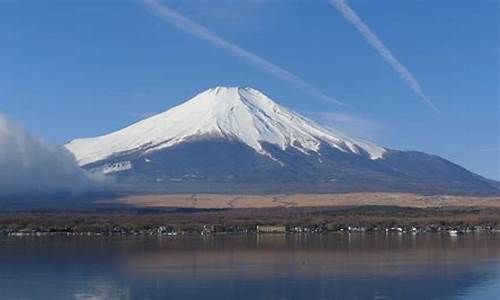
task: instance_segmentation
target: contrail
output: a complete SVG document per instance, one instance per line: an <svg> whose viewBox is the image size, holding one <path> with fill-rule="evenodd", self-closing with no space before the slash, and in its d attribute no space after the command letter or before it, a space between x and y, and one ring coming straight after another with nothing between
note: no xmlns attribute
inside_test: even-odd
<svg viewBox="0 0 500 300"><path fill-rule="evenodd" d="M336 8L361 34L366 40L400 76L410 87L414 92L417 95L424 101L434 110L440 112L432 102L424 93L419 83L406 67L398 61L388 48L387 48L377 36L363 21L351 7L350 7L345 0L330 0L330 4Z"/></svg>
<svg viewBox="0 0 500 300"><path fill-rule="evenodd" d="M299 88L309 95L318 99L337 104L343 105L343 103L330 96L325 94L299 77L284 69L228 41L214 33L205 27L187 18L176 11L165 5L161 4L159 0L143 0L151 9L151 11L175 27L203 40L205 40L247 61L263 71L275 77L283 80Z"/></svg>

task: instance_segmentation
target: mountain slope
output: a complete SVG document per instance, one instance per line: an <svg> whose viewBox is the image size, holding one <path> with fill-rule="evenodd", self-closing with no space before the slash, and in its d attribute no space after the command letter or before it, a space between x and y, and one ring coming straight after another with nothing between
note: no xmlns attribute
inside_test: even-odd
<svg viewBox="0 0 500 300"><path fill-rule="evenodd" d="M259 91L249 88L237 88L217 87L203 92L186 102L167 111L154 116L113 133L95 138L74 140L65 146L74 153L80 165L85 165L120 154L124 154L136 151L151 152L170 147L195 137L206 136L221 137L240 141L261 154L270 156L268 152L262 147L262 142L277 145L283 150L290 147L306 153L310 151L317 152L322 142L327 143L340 150L358 154L363 153L374 159L382 157L384 149L367 142L350 138L340 133L325 129L311 121L277 104Z"/></svg>
<svg viewBox="0 0 500 300"><path fill-rule="evenodd" d="M352 138L333 130L325 128L277 104L258 91L248 88L232 88L218 87L204 92L176 107L113 133L99 137L74 140L65 146L75 154L80 165L94 171L113 175L121 182L130 184L131 189L164 192L333 192L390 191L456 194L498 194L498 189L492 182L439 157L419 152L390 150L362 140Z"/></svg>

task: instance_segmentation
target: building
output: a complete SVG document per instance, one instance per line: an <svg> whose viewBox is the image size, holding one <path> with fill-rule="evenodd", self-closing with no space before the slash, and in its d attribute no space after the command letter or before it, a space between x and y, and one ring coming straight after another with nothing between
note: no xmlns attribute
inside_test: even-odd
<svg viewBox="0 0 500 300"><path fill-rule="evenodd" d="M286 227L284 226L263 225L262 225L257 225L257 233L285 233L286 231Z"/></svg>

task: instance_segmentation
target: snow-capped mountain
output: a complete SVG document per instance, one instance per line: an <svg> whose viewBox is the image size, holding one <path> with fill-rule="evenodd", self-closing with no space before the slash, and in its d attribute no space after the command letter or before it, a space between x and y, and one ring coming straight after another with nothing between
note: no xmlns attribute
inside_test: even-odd
<svg viewBox="0 0 500 300"><path fill-rule="evenodd" d="M318 152L321 144L326 143L341 151L362 155L367 155L372 159L378 159L383 156L385 149L365 141L353 139L333 130L324 128L309 120L279 105L262 93L252 88L222 87L217 87L205 91L184 103L118 131L101 137L72 140L66 147L74 153L80 165L85 165L121 154L129 153L137 151L152 152L167 148L192 139L207 136L223 138L239 141L252 148L258 153L273 158L263 146L264 142L275 145L281 149L294 148L304 153Z"/></svg>
<svg viewBox="0 0 500 300"><path fill-rule="evenodd" d="M442 158L419 152L396 151L378 146L370 142L350 137L338 131L324 127L276 103L262 93L252 88L217 87L205 91L180 105L115 132L100 137L77 139L64 146L75 155L79 164L84 168L112 176L138 190L177 192L298 192L406 191L413 192L477 194L495 194L499 192L495 183L470 172Z"/></svg>

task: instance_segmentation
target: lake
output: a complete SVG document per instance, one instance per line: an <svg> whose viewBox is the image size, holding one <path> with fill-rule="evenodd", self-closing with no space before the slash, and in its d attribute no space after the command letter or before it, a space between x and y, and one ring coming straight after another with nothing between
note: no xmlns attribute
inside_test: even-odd
<svg viewBox="0 0 500 300"><path fill-rule="evenodd" d="M376 233L372 234L357 234L282 235L142 237L62 237L0 238L0 299L281 299L494 299L500 299L500 233L469 234L452 237L448 235L427 233L417 234Z"/></svg>

